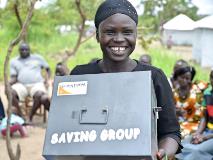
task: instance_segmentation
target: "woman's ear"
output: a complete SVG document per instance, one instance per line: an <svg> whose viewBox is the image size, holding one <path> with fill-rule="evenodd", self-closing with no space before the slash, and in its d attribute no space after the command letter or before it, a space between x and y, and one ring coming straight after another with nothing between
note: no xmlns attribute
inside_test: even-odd
<svg viewBox="0 0 213 160"><path fill-rule="evenodd" d="M99 44L99 34L97 29L96 31L96 39Z"/></svg>

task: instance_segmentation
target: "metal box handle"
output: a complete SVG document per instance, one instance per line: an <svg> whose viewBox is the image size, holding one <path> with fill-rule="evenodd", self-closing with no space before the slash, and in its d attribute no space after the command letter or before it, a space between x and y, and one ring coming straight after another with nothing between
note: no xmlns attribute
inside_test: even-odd
<svg viewBox="0 0 213 160"><path fill-rule="evenodd" d="M79 121L80 124L107 124L108 120L108 114L109 116L108 108L106 107L102 109L100 114L100 112L98 113L89 113L87 108L83 108L80 110Z"/></svg>
<svg viewBox="0 0 213 160"><path fill-rule="evenodd" d="M162 107L156 107L158 106L154 107L153 106L153 110L157 120L158 118L159 120L159 116L158 112L161 111L162 111Z"/></svg>

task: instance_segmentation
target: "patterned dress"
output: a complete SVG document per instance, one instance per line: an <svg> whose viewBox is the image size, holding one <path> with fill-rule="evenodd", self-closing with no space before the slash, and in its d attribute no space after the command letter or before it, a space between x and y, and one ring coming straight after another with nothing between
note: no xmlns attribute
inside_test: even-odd
<svg viewBox="0 0 213 160"><path fill-rule="evenodd" d="M201 102L203 101L203 96L204 90L206 90L208 86L208 83L204 81L200 80L199 82L198 80L194 82L192 86L192 89L196 92L197 98L198 101Z"/></svg>
<svg viewBox="0 0 213 160"><path fill-rule="evenodd" d="M177 90L174 91L174 98L177 111L178 109L181 113L182 114L177 114L177 117L179 121L181 129L181 134L183 138L188 135L192 133L197 130L199 121L202 116L202 109L201 104L200 106L201 101L198 90L195 90L194 87L192 87L189 95L185 100L183 100L180 98Z"/></svg>

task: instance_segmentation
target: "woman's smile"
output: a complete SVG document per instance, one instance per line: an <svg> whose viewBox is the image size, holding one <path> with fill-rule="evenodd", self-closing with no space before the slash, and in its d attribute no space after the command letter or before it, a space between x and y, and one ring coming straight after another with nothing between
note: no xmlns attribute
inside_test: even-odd
<svg viewBox="0 0 213 160"><path fill-rule="evenodd" d="M114 55L120 56L125 54L127 47L110 47L111 51Z"/></svg>

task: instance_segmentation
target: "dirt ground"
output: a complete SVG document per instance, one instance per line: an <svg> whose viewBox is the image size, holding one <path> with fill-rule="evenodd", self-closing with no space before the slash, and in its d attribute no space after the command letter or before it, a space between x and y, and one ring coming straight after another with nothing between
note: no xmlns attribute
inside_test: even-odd
<svg viewBox="0 0 213 160"><path fill-rule="evenodd" d="M44 141L46 124L44 123L43 122L43 118L39 116L35 116L34 119L35 124L33 127L29 127L27 128L29 137L24 138L20 138L20 136L15 134L12 140L13 151L15 152L16 150L16 145L19 144L20 144L21 148L21 160L44 160L44 158L42 156L43 145ZM6 140L1 136L0 137L0 160L9 160L6 144ZM7 103L6 98L4 94L4 89L3 84L0 84L0 95L4 104L5 107L7 107Z"/></svg>
<svg viewBox="0 0 213 160"><path fill-rule="evenodd" d="M35 127L28 129L29 137L25 138L20 138L17 134L16 136L12 138L13 151L15 152L17 143L18 144L20 144L21 148L21 160L43 160L42 155L43 142L44 142L45 129L40 127ZM3 160L9 160L8 154L6 146L6 142L1 136L0 141L0 159Z"/></svg>

